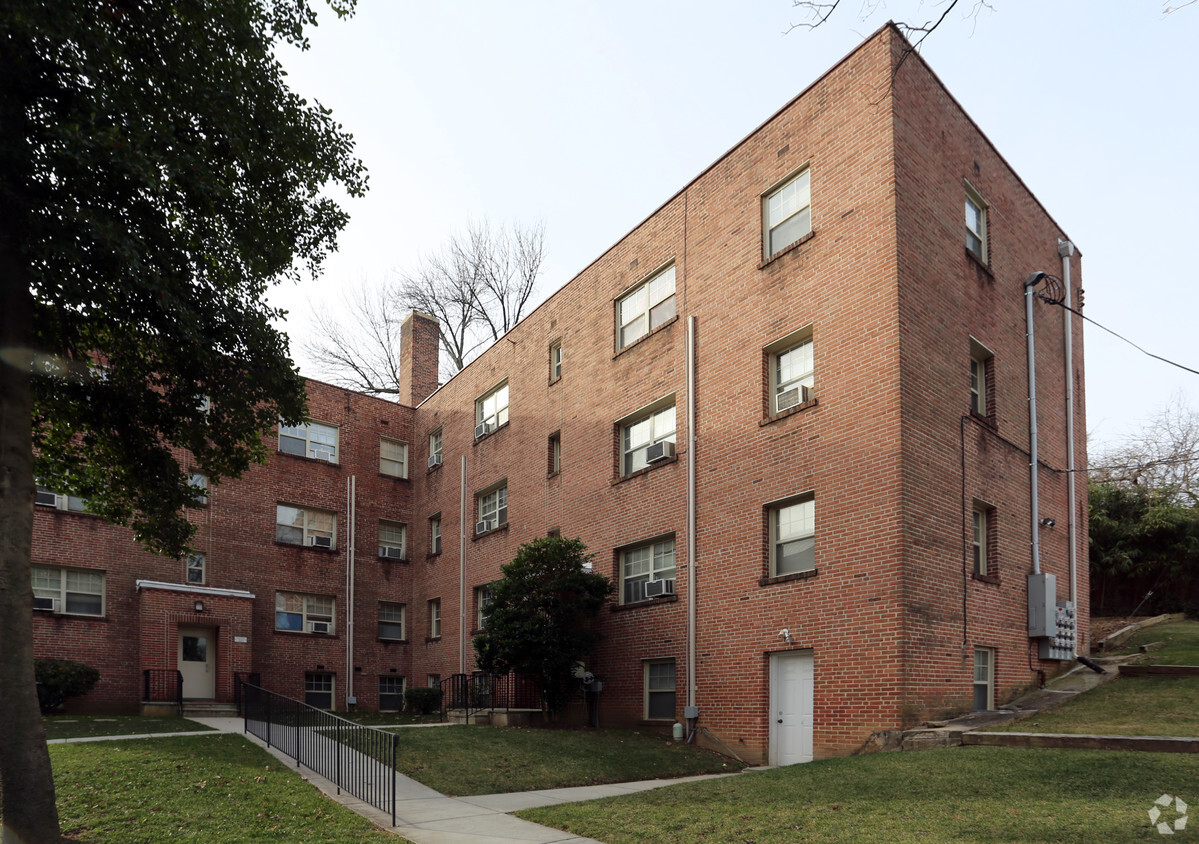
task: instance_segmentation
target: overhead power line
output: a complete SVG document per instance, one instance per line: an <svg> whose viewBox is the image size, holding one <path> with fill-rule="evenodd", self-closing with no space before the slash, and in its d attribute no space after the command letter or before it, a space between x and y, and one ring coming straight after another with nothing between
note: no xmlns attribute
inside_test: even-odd
<svg viewBox="0 0 1199 844"><path fill-rule="evenodd" d="M1150 357L1171 365L1193 374L1199 375L1199 370L1189 367L1148 351L1139 345L1087 316L1077 309L1067 306L1062 301L1047 300L1051 304L1057 304L1128 344Z"/></svg>

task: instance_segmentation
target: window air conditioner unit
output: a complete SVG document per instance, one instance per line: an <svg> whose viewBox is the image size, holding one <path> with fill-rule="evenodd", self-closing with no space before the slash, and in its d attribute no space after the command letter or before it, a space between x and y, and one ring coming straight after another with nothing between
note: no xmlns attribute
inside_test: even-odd
<svg viewBox="0 0 1199 844"><path fill-rule="evenodd" d="M334 457L334 453L332 450L324 449L310 449L310 457L327 462L335 462Z"/></svg>
<svg viewBox="0 0 1199 844"><path fill-rule="evenodd" d="M478 439L492 432L495 428L495 423L491 421L486 421L476 426L475 431L475 439Z"/></svg>
<svg viewBox="0 0 1199 844"><path fill-rule="evenodd" d="M646 597L654 597L674 594L674 580L653 580L645 583L645 593Z"/></svg>
<svg viewBox="0 0 1199 844"><path fill-rule="evenodd" d="M652 463L657 462L675 457L675 444L667 441L650 444L646 450L646 459L647 463Z"/></svg>
<svg viewBox="0 0 1199 844"><path fill-rule="evenodd" d="M442 464L443 459L442 454L439 453L435 454L431 454L428 459L428 468L431 469Z"/></svg>
<svg viewBox="0 0 1199 844"><path fill-rule="evenodd" d="M476 534L482 534L493 528L493 523L487 520L476 522L475 530Z"/></svg>
<svg viewBox="0 0 1199 844"><path fill-rule="evenodd" d="M58 598L46 597L38 597L34 596L34 609L41 611L58 612L60 608Z"/></svg>
<svg viewBox="0 0 1199 844"><path fill-rule="evenodd" d="M379 557L384 558L404 561L406 555L403 548L392 546L379 546Z"/></svg>
<svg viewBox="0 0 1199 844"><path fill-rule="evenodd" d="M35 501L37 505L52 507L58 507L58 495L52 491L47 490L43 490L39 488L37 492Z"/></svg>
<svg viewBox="0 0 1199 844"><path fill-rule="evenodd" d="M309 545L316 547L327 548L332 548L332 537L317 536L313 536L309 538Z"/></svg>
<svg viewBox="0 0 1199 844"><path fill-rule="evenodd" d="M331 622L323 621L310 621L308 624L308 630L310 633L325 634L329 634L331 631Z"/></svg>
<svg viewBox="0 0 1199 844"><path fill-rule="evenodd" d="M806 386L797 386L778 395L777 400L777 411L779 412L790 409L804 403L811 401L814 395L813 388Z"/></svg>

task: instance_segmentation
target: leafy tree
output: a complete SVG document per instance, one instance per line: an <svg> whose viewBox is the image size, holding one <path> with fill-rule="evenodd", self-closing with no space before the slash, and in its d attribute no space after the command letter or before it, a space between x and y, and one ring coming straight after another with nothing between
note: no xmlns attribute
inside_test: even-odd
<svg viewBox="0 0 1199 844"><path fill-rule="evenodd" d="M522 673L538 678L549 712L559 712L569 700L573 665L595 649L600 637L591 623L616 588L608 578L586 567L591 558L581 540L547 536L521 546L514 560L502 568L503 577L490 585L488 614L484 631L473 638L479 669L491 674Z"/></svg>
<svg viewBox="0 0 1199 844"><path fill-rule="evenodd" d="M270 323L283 315L262 302L269 285L319 269L347 214L321 192L332 182L356 196L366 190L363 164L352 156L352 138L320 107L289 91L274 50L284 44L306 48L305 29L316 21L308 0L178 0L168 3L127 0L7 0L0 11L0 330L0 721L0 787L3 793L3 843L59 840L54 792L35 691L32 651L30 558L35 474L47 486L87 498L90 511L130 527L149 549L176 556L185 552L192 530L184 511L194 495L176 458L184 452L212 480L237 474L264 455L262 432L277 420L300 421L304 412L303 382L289 360L286 339Z"/></svg>

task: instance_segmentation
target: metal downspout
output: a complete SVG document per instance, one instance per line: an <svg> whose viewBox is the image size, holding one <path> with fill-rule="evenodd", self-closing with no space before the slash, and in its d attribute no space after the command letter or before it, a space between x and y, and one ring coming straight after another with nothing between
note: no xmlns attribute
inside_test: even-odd
<svg viewBox="0 0 1199 844"><path fill-rule="evenodd" d="M347 597L346 616L347 622L346 665L346 708L357 701L354 694L354 663L353 656L354 634L355 580L356 512L356 476L352 475L347 479L347 512L348 516L347 559Z"/></svg>
<svg viewBox="0 0 1199 844"><path fill-rule="evenodd" d="M696 316L688 318L688 328L686 340L687 368L687 536L688 584L686 668L687 676L687 707L697 706L696 657L697 617L696 602L697 565L696 560L696 418L695 406L696 384L695 340Z"/></svg>
<svg viewBox="0 0 1199 844"><path fill-rule="evenodd" d="M459 536L460 557L459 564L459 673L466 674L466 645L465 598L467 563L467 546L468 542L467 529L467 486L468 478L466 457L464 453L461 458L461 474Z"/></svg>

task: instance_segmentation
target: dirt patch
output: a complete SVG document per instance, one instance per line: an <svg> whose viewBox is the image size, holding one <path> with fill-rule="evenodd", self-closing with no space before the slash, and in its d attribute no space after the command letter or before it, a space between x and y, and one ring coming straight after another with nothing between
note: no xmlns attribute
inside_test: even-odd
<svg viewBox="0 0 1199 844"><path fill-rule="evenodd" d="M1131 624L1147 620L1154 616L1142 616L1138 617L1091 617L1091 638L1095 643Z"/></svg>

